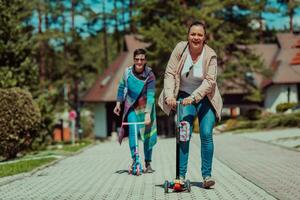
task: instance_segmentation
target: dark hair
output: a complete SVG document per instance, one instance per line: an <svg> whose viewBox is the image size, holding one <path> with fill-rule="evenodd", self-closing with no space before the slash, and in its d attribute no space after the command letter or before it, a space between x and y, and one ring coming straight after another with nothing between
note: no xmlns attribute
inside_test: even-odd
<svg viewBox="0 0 300 200"><path fill-rule="evenodd" d="M204 21L195 21L191 24L190 25L188 31L188 35L190 33L190 29L194 26L202 26L204 30L204 34L206 35L206 26Z"/></svg>
<svg viewBox="0 0 300 200"><path fill-rule="evenodd" d="M146 54L146 50L141 48L137 49L136 49L133 54L134 59L136 55L142 55L140 54L145 55L145 59L147 55Z"/></svg>

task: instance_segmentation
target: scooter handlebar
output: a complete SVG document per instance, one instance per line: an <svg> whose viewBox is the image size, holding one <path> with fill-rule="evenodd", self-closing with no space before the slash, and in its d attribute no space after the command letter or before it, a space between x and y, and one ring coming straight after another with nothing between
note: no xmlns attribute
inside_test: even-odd
<svg viewBox="0 0 300 200"><path fill-rule="evenodd" d="M122 125L130 125L141 124L145 124L145 122L123 122Z"/></svg>

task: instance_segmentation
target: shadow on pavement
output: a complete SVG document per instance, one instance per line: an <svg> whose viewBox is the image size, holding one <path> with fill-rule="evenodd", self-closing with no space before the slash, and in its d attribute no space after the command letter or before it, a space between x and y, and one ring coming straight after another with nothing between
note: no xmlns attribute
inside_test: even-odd
<svg viewBox="0 0 300 200"><path fill-rule="evenodd" d="M191 186L193 186L197 187L207 190L215 189L213 187L211 188L204 188L203 186L203 182L191 182Z"/></svg>
<svg viewBox="0 0 300 200"><path fill-rule="evenodd" d="M193 186L203 188L203 183L201 182L191 182L191 186Z"/></svg>
<svg viewBox="0 0 300 200"><path fill-rule="evenodd" d="M158 185L154 185L157 187L164 188L164 184L160 184Z"/></svg>
<svg viewBox="0 0 300 200"><path fill-rule="evenodd" d="M128 175L128 170L118 170L114 173L120 174L127 173Z"/></svg>

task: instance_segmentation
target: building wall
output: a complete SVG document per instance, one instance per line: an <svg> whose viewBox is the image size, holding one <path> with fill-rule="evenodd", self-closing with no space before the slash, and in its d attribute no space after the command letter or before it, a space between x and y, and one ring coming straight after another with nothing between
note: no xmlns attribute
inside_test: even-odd
<svg viewBox="0 0 300 200"><path fill-rule="evenodd" d="M265 95L265 99L264 106L268 111L276 113L276 107L279 103L294 102L298 102L298 96L297 85L295 84L293 85L273 85L267 88ZM287 91L289 90L290 92Z"/></svg>
<svg viewBox="0 0 300 200"><path fill-rule="evenodd" d="M107 123L106 112L106 108L105 103L98 103L94 105L94 110L93 108L95 118L94 125L94 129L95 137L98 138L106 138L107 136Z"/></svg>

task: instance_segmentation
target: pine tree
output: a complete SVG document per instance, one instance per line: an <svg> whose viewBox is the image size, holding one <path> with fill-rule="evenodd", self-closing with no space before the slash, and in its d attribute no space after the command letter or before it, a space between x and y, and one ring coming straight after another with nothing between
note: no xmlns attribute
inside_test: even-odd
<svg viewBox="0 0 300 200"><path fill-rule="evenodd" d="M252 94L257 94L257 86L250 81L248 75L252 73L262 73L263 70L262 63L258 57L252 54L246 46L257 42L256 35L250 25L252 19L251 12L254 6L255 2L247 1L238 1L228 0L224 1L218 0L202 1L201 3L194 1L182 1L178 0L172 1L163 1L148 0L142 2L138 7L140 8L137 21L140 25L139 30L140 34L144 36L145 41L151 44L149 48L150 54L150 61L155 60L152 64L156 73L161 74L163 73L170 54L176 43L182 40L186 40L187 34L187 26L193 21L198 20L205 21L207 25L207 29L208 45L212 47L216 50L218 56L219 72L219 81L224 83L231 81L237 86L244 89L250 99L260 101L261 97L254 98ZM159 87L162 88L162 82L159 82ZM221 88L226 84L220 84ZM225 87L224 90L231 89Z"/></svg>
<svg viewBox="0 0 300 200"><path fill-rule="evenodd" d="M21 0L0 0L0 88L8 88L17 86L18 87L27 88L31 90L36 90L38 85L38 68L37 64L33 58L33 54L35 43L32 33L33 27L29 23L32 12L32 4Z"/></svg>
<svg viewBox="0 0 300 200"><path fill-rule="evenodd" d="M300 7L300 2L296 0L278 0L278 4L279 3L284 6L286 7L286 11L284 15L287 15L289 18L289 29L292 34L294 31L294 22L293 22L294 20L295 10Z"/></svg>

